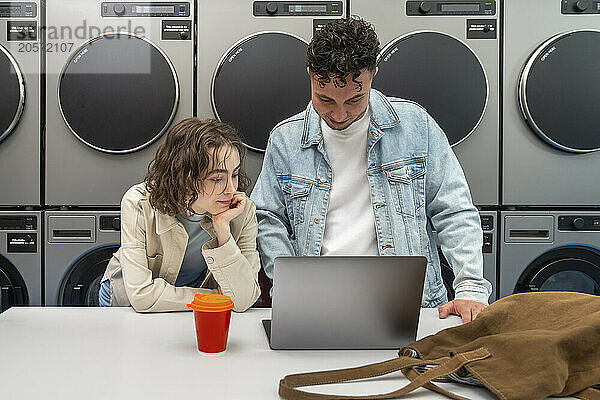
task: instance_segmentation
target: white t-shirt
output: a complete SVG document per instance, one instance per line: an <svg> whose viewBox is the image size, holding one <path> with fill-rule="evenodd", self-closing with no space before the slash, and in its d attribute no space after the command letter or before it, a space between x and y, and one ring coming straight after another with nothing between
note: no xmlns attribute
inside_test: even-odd
<svg viewBox="0 0 600 400"><path fill-rule="evenodd" d="M378 250L373 209L371 201L370 188L367 176L367 144L371 113L369 108L360 120L356 121L344 130L333 130L321 118L321 128L324 140L324 146L332 167L333 183L328 206L321 255L379 255Z"/></svg>

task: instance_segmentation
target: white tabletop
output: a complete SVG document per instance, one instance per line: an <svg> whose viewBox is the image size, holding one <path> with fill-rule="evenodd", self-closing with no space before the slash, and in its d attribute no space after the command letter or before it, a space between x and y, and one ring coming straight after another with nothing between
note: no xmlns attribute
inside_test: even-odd
<svg viewBox="0 0 600 400"><path fill-rule="evenodd" d="M396 357L397 352L391 350L271 351L260 320L270 317L270 309L252 309L242 314L233 313L227 351L219 355L207 355L197 352L192 312L149 314L139 314L128 308L13 307L0 315L0 399L185 399L278 399L278 382L286 374L355 366ZM380 393L395 390L409 382L399 372L388 376L357 383L321 386L308 389L316 392L354 395ZM455 315L440 321L436 309L422 309L418 337L422 337L461 322ZM474 399L496 399L491 393L484 389L455 384L440 384L445 388ZM443 399L447 398L420 388L406 399Z"/></svg>

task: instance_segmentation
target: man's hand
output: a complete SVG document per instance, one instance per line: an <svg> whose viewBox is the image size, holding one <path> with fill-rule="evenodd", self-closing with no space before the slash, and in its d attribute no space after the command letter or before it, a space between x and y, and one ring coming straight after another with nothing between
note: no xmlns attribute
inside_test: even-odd
<svg viewBox="0 0 600 400"><path fill-rule="evenodd" d="M486 305L480 302L471 300L465 300L455 299L443 305L438 308L439 313L439 317L443 319L447 317L449 314L453 314L461 316L463 323L467 323L476 318L476 317L483 309L487 307Z"/></svg>

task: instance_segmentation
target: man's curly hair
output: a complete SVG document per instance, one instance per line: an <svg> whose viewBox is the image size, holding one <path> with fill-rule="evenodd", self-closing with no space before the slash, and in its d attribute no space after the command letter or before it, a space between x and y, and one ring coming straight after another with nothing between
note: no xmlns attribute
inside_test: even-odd
<svg viewBox="0 0 600 400"><path fill-rule="evenodd" d="M234 128L227 124L213 119L201 120L197 118L186 118L170 128L166 135L166 139L159 147L144 179L149 195L149 201L152 207L164 214L172 216L185 213L198 198L198 191L202 191L202 181L207 177L210 167L217 168L221 160L217 159L217 150L223 147L228 148L225 157L229 157L232 149L237 149L240 159L240 168L238 178L238 190L245 191L249 185L250 181L244 170L244 164L246 149Z"/></svg>
<svg viewBox="0 0 600 400"><path fill-rule="evenodd" d="M345 77L351 73L353 80L360 76L360 71L365 68L371 72L375 70L380 49L380 43L372 24L356 16L346 19L338 19L327 24L319 31L315 33L307 49L306 64L311 73L315 75L321 84L329 83L333 79L338 85L345 86L347 82Z"/></svg>

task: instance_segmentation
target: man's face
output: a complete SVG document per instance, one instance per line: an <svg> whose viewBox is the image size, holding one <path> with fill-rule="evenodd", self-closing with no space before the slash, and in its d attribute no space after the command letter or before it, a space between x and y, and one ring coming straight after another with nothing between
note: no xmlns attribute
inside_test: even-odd
<svg viewBox="0 0 600 400"><path fill-rule="evenodd" d="M332 77L325 79L314 74L309 71L311 82L311 97L314 108L322 119L326 122L329 127L335 130L343 130L362 117L367 109L369 102L370 91L373 78L378 70L375 70L373 74L366 69L363 69L358 77L353 74L346 75L344 83L339 79Z"/></svg>

